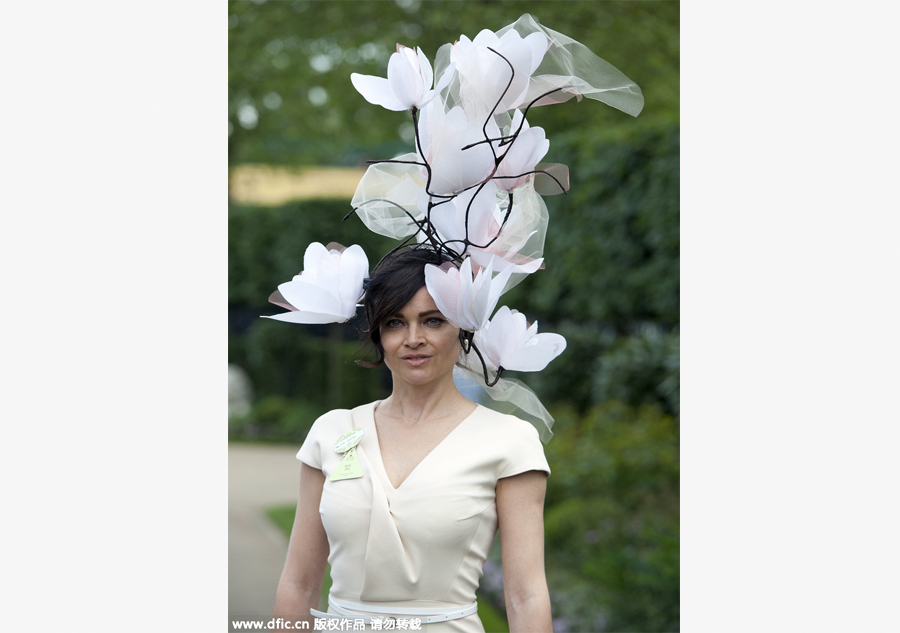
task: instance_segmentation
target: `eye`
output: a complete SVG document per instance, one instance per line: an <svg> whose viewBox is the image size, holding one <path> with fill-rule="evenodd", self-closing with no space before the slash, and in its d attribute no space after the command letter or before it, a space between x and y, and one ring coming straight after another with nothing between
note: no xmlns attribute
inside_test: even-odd
<svg viewBox="0 0 900 633"><path fill-rule="evenodd" d="M441 325L447 321L438 317L431 317L426 320L426 324L437 327Z"/></svg>
<svg viewBox="0 0 900 633"><path fill-rule="evenodd" d="M403 323L398 319L390 319L385 323L385 327L391 329L402 327Z"/></svg>

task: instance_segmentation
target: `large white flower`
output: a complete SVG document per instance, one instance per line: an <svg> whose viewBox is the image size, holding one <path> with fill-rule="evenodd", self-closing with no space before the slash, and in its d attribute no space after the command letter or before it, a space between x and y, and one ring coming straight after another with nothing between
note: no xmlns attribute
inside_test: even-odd
<svg viewBox="0 0 900 633"><path fill-rule="evenodd" d="M432 100L450 81L453 69L449 68L443 74L434 90L431 89L433 80L432 66L419 47L413 50L397 43L397 51L391 55L388 65L387 78L351 73L351 83L367 101L394 111L408 110L412 107L421 108Z"/></svg>
<svg viewBox="0 0 900 633"><path fill-rule="evenodd" d="M549 143L542 128L538 127L531 128L520 110L516 110L512 118L511 133L517 131L521 124L521 130L511 146L502 147L497 146L498 156L506 152L494 176L497 186L506 190L511 190L521 186L529 179L534 177L534 174L522 175L535 170L536 166L546 154L549 149Z"/></svg>
<svg viewBox="0 0 900 633"><path fill-rule="evenodd" d="M441 241L458 251L462 251L466 236L469 243L467 250L475 266L482 268L492 267L493 272L501 273L508 267L513 267L513 272L529 274L535 272L543 262L543 258L522 257L518 252L532 234L521 235L521 214L514 209L504 226L504 213L497 201L497 188L494 181L489 181L482 189L472 188L458 195L450 201L433 207L430 214L430 219Z"/></svg>
<svg viewBox="0 0 900 633"><path fill-rule="evenodd" d="M289 312L265 317L287 322L315 324L346 322L356 314L356 305L363 292L363 281L368 273L368 260L362 248L357 245L328 249L320 243L314 242L307 247L304 257L304 270L290 281L279 285L277 290L269 299L271 303L287 308Z"/></svg>
<svg viewBox="0 0 900 633"><path fill-rule="evenodd" d="M563 336L553 333L537 333L538 325L536 321L529 327L525 315L506 306L502 306L484 328L477 331L474 340L488 368L493 371L497 371L499 367L514 371L542 371L548 363L562 353L566 347L566 341ZM468 360L470 367L474 361L470 352Z"/></svg>
<svg viewBox="0 0 900 633"><path fill-rule="evenodd" d="M429 264L424 267L426 286L436 305L447 320L455 327L470 331L481 329L487 322L513 270L511 266L492 279L493 271L491 264L473 277L470 258L467 258L458 270L455 266L450 266L446 269Z"/></svg>
<svg viewBox="0 0 900 633"><path fill-rule="evenodd" d="M462 107L455 107L446 113L439 102L433 101L422 110L418 126L421 144L421 157L430 165L432 174L430 193L442 195L454 194L486 180L494 169L494 156L484 136L483 122L470 124ZM492 138L498 137L501 131L492 120L487 127L487 133Z"/></svg>
<svg viewBox="0 0 900 633"><path fill-rule="evenodd" d="M497 104L494 114L499 114L522 105L527 92L531 75L538 68L549 46L549 41L543 33L535 32L524 38L514 29L510 29L500 37L485 28L471 41L464 34L451 48L450 59L456 66L460 81L460 97L471 120L483 120ZM503 93L509 83L509 89Z"/></svg>

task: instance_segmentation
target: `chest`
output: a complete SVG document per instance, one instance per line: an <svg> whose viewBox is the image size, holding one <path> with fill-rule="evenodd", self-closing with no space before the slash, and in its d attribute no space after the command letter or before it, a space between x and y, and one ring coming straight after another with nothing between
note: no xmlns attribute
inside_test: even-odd
<svg viewBox="0 0 900 633"><path fill-rule="evenodd" d="M372 521L390 526L377 540L383 542L386 533L395 535L398 543L429 549L434 546L456 549L469 543L481 518L486 518L488 532L492 534L491 524L496 494L496 470L494 460L476 450L451 450L449 445L442 443L424 457L398 485L391 482L376 443L363 441L359 447L358 455L363 477L336 481L326 480L320 507L320 512L329 538L344 543L364 544L373 538Z"/></svg>
<svg viewBox="0 0 900 633"><path fill-rule="evenodd" d="M460 420L443 421L442 423L412 427L407 427L402 424L388 420L376 421L378 445L375 449L380 451L380 456L383 468L392 488L399 488L416 469L445 441L449 441L449 437L460 424Z"/></svg>

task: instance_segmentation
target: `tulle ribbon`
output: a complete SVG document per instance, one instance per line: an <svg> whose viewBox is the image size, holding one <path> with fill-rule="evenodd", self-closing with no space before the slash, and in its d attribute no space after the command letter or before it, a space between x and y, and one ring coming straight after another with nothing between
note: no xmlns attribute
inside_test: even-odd
<svg viewBox="0 0 900 633"><path fill-rule="evenodd" d="M536 33L543 33L551 43L540 64L531 76L523 103L527 104L539 96L555 89L560 88L536 102L535 106L565 102L575 96L579 101L583 97L599 101L633 116L637 116L644 107L644 99L639 86L611 64L598 56L583 44L563 34L543 26L529 14L524 14L516 22L497 31L496 35L500 37L513 28L523 37ZM446 44L439 49L435 58L434 71L435 76L441 76L450 64L450 44ZM451 84L445 97L447 109L461 104L458 88Z"/></svg>
<svg viewBox="0 0 900 633"><path fill-rule="evenodd" d="M485 385L484 377L456 364L453 374L458 387L463 394L483 405L501 413L514 414L535 426L543 443L547 443L553 436L552 429L554 420L533 391L519 380L512 378L501 378L492 388ZM487 399L479 397L482 393L488 395Z"/></svg>

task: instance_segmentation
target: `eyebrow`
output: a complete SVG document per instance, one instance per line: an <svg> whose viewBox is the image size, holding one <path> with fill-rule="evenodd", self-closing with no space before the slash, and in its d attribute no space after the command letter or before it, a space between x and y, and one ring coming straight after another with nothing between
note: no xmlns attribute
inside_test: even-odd
<svg viewBox="0 0 900 633"><path fill-rule="evenodd" d="M419 313L418 316L420 318L434 313L441 314L439 309L435 309L428 311ZM398 312L391 316L396 317L404 318L404 315Z"/></svg>

